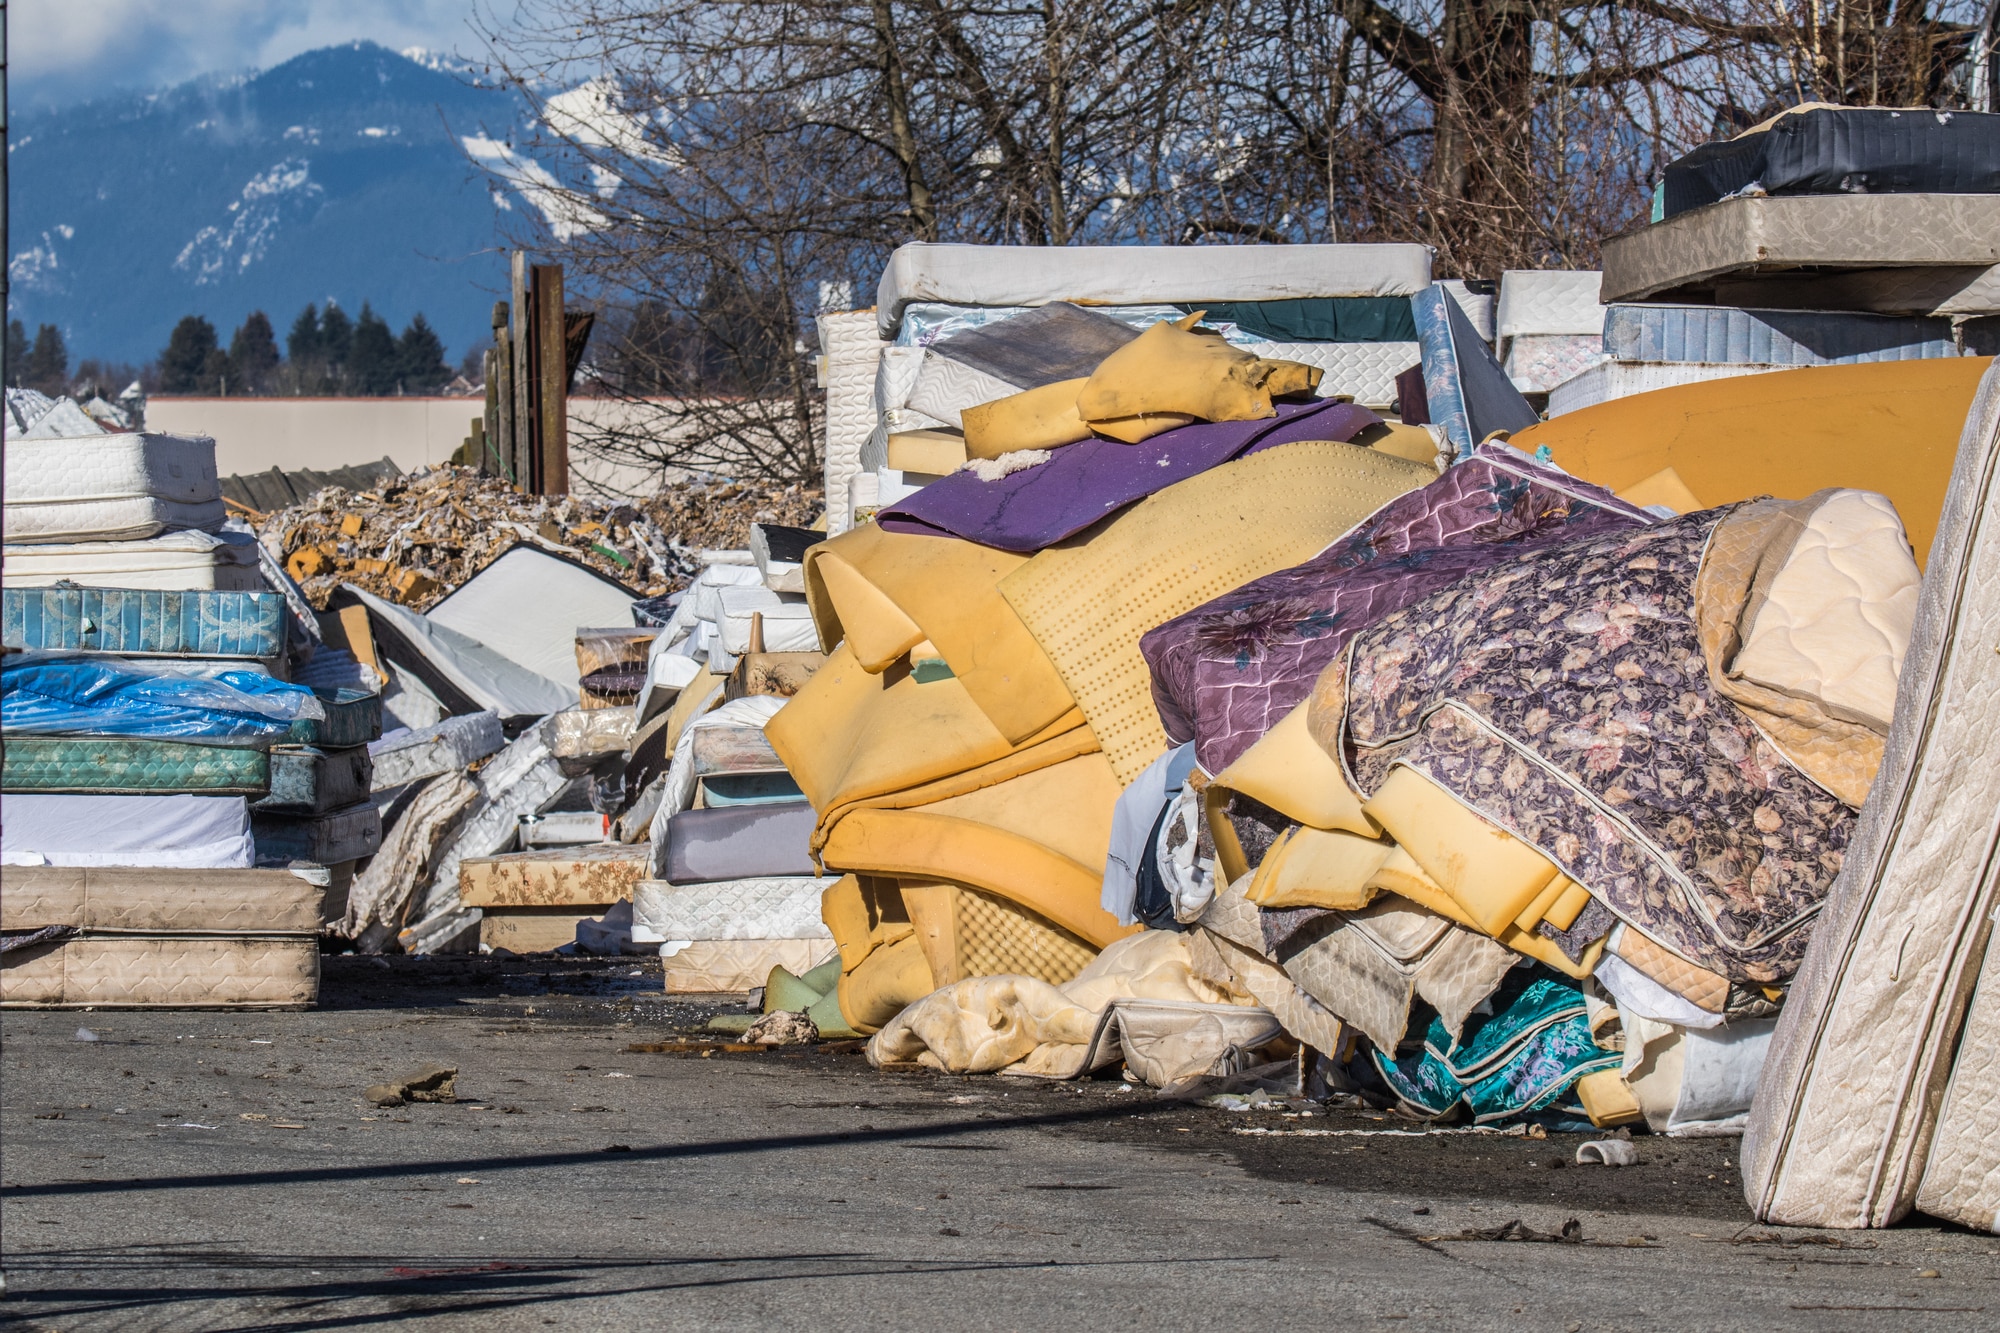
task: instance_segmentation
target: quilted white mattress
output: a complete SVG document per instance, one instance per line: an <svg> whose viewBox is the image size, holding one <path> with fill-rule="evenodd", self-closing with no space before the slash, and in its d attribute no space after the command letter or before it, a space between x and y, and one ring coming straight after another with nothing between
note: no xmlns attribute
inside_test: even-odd
<svg viewBox="0 0 2000 1333"><path fill-rule="evenodd" d="M1731 364L1703 363L1638 364L1603 361L1550 389L1547 414L1551 418L1598 404L1658 389L1736 376L1790 369L1786 366L1739 363Z"/></svg>
<svg viewBox="0 0 2000 1333"><path fill-rule="evenodd" d="M1973 1154L1992 1155L1992 1101L1976 1101L2000 1062L1990 994L1970 1005L1981 1026L1960 1027L1990 946L2000 875L1993 853L1994 812L2000 803L2000 703L2000 466L2000 370L1989 368L1971 408L1924 579L1884 760L1785 1006L1759 1086L1742 1155L1746 1199L1759 1218L1787 1224L1846 1227L1889 1225L1907 1213L1928 1180L1938 1207L1990 1228L1994 1176L1971 1182ZM1953 1125L1940 1124L1939 1103L1952 1105Z"/></svg>
<svg viewBox="0 0 2000 1333"><path fill-rule="evenodd" d="M832 939L821 918L821 896L836 878L798 876L757 878L677 885L655 880L640 881L633 894L633 941L651 943L684 940Z"/></svg>
<svg viewBox="0 0 2000 1333"><path fill-rule="evenodd" d="M315 1003L319 978L319 945L316 936L95 935L85 933L55 945L11 951L0 964L0 1007L70 1007L196 1008L220 1007L305 1008Z"/></svg>
<svg viewBox="0 0 2000 1333"><path fill-rule="evenodd" d="M263 591L267 588L258 567L255 539L246 534L179 531L140 540L5 546L0 581L5 587L42 587L66 580L82 586L178 590Z"/></svg>
<svg viewBox="0 0 2000 1333"><path fill-rule="evenodd" d="M1500 281L1496 313L1496 333L1501 340L1526 336L1569 335L1601 335L1604 316L1599 298L1602 274L1597 271L1539 270L1507 270Z"/></svg>
<svg viewBox="0 0 2000 1333"><path fill-rule="evenodd" d="M1501 363L1515 386L1523 392L1549 392L1607 359L1601 333L1568 335L1519 335L1505 340Z"/></svg>
<svg viewBox="0 0 2000 1333"><path fill-rule="evenodd" d="M1920 574L1895 506L1882 494L1844 489L1817 507L1771 584L1732 667L1750 680L1791 695L1817 698L1835 715L1887 730L1893 715L1898 680L1916 609Z"/></svg>
<svg viewBox="0 0 2000 1333"><path fill-rule="evenodd" d="M824 478L829 536L839 534L852 525L847 503L848 482L860 469L860 450L877 423L873 399L876 370L886 340L877 337L873 310L822 313L817 323L824 364L825 409Z"/></svg>
<svg viewBox="0 0 2000 1333"><path fill-rule="evenodd" d="M204 504L221 500L213 440L207 437L144 433L99 434L85 438L9 439L5 445L5 486L7 507L138 498L151 498L183 504Z"/></svg>
<svg viewBox="0 0 2000 1333"><path fill-rule="evenodd" d="M764 648L768 652L819 651L818 633L804 595L777 593L761 586L724 588L720 591L721 615L717 622L722 648L728 655L737 656L749 651L753 616L762 615Z"/></svg>
<svg viewBox="0 0 2000 1333"><path fill-rule="evenodd" d="M1430 284L1431 249L1415 244L1038 247L908 243L893 252L878 288L877 319L884 339L894 336L906 305L917 300L976 306L1035 306L1061 300L1093 305L1173 304L1178 302L1279 300L1311 297L1408 296Z"/></svg>
<svg viewBox="0 0 2000 1333"><path fill-rule="evenodd" d="M1363 407L1385 408L1396 402L1395 376L1420 362L1420 344L1413 342L1349 343L1313 342L1269 342L1246 344L1246 349L1261 357L1296 361L1321 368L1325 373L1318 391L1321 397L1347 395Z"/></svg>
<svg viewBox="0 0 2000 1333"><path fill-rule="evenodd" d="M795 975L802 975L837 955L832 939L769 939L757 940L673 941L660 946L666 993L746 992L766 984L773 968L781 965Z"/></svg>

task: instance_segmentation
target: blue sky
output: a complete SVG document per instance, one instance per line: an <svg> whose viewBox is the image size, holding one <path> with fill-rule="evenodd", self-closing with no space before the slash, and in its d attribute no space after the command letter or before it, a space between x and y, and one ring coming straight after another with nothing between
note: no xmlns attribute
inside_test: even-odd
<svg viewBox="0 0 2000 1333"><path fill-rule="evenodd" d="M16 109L66 105L116 92L168 86L202 74L267 68L306 50L366 38L398 51L412 46L475 56L482 48L468 24L475 14L512 9L508 0L16 0L7 6L10 101Z"/></svg>

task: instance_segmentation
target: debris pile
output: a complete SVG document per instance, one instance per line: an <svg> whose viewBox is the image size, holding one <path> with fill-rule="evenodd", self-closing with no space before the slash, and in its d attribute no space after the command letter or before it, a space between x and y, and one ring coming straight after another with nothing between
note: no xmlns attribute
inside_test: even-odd
<svg viewBox="0 0 2000 1333"><path fill-rule="evenodd" d="M689 482L645 503L604 503L567 496L531 496L470 468L442 465L361 492L332 487L262 520L261 535L316 609L325 610L335 590L344 583L417 611L427 610L514 545L530 544L593 568L645 597L663 596L685 585L697 570L691 553L708 546L744 546L751 521L808 525L817 516L818 496L808 488Z"/></svg>

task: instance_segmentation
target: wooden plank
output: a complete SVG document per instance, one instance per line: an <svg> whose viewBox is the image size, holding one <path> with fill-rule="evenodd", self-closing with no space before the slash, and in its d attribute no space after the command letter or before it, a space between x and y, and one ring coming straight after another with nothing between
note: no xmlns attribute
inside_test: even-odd
<svg viewBox="0 0 2000 1333"><path fill-rule="evenodd" d="M531 294L526 253L518 250L511 255L511 313L509 334L513 412L513 462L515 484L525 493L538 493L536 419L533 400L534 371L533 360L534 342L531 318Z"/></svg>
<svg viewBox="0 0 2000 1333"><path fill-rule="evenodd" d="M538 489L542 494L563 494L568 492L567 385L567 342L564 314L563 269L558 265L537 265L532 268L537 386L539 464Z"/></svg>

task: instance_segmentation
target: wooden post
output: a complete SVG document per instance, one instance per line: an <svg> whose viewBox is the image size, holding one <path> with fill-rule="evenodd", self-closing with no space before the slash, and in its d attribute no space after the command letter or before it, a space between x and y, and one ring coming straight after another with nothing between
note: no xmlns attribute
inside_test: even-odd
<svg viewBox="0 0 2000 1333"><path fill-rule="evenodd" d="M537 441L539 446L538 489L541 494L565 494L569 489L567 433L567 356L562 267L555 265L535 265L532 270L533 305L536 348Z"/></svg>
<svg viewBox="0 0 2000 1333"><path fill-rule="evenodd" d="M525 494L540 492L538 425L532 399L535 376L534 356L536 340L533 331L530 285L526 253L516 250L511 257L511 283L512 295L510 329L513 418L513 452L514 482Z"/></svg>
<svg viewBox="0 0 2000 1333"><path fill-rule="evenodd" d="M491 320L493 347L486 355L486 429L489 459L482 465L482 471L501 476L510 482L516 482L513 458L513 426L512 355L509 331L509 302L494 303Z"/></svg>

